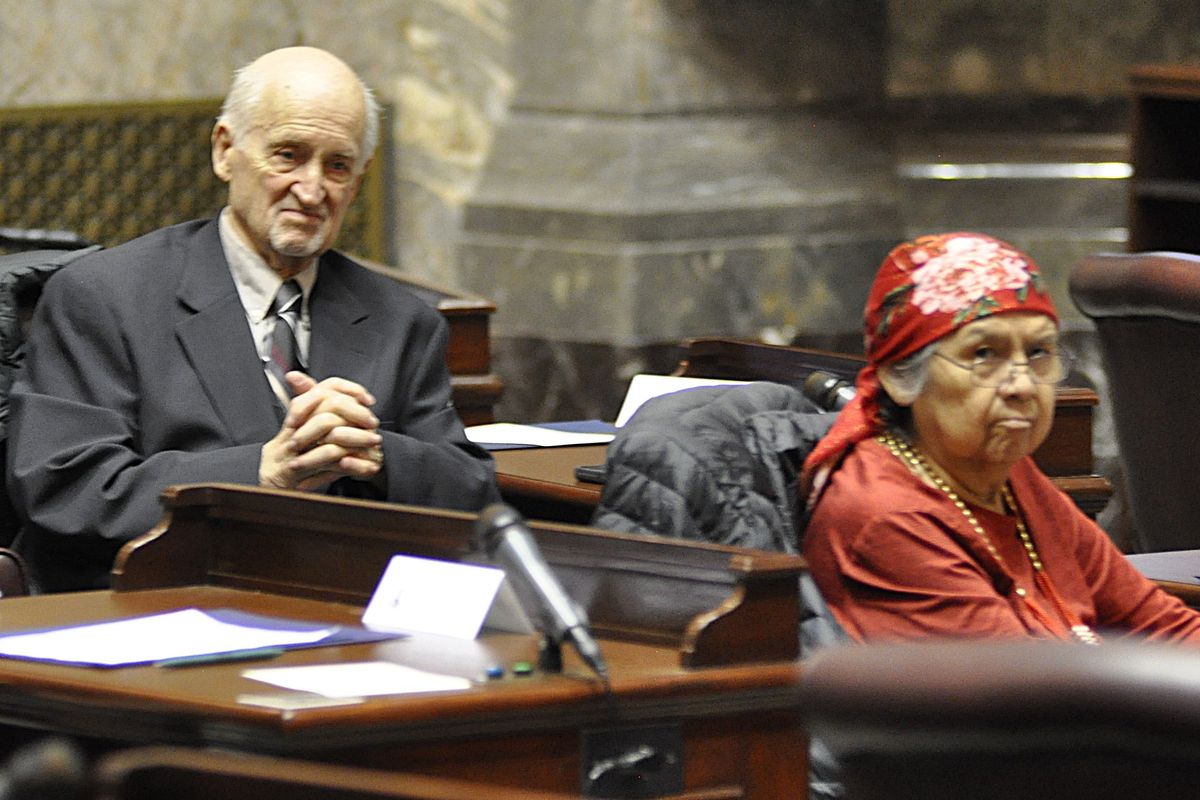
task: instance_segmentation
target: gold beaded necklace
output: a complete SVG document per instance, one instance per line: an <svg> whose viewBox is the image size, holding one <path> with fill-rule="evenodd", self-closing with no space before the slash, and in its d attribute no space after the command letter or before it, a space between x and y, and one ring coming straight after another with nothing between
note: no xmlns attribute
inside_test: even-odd
<svg viewBox="0 0 1200 800"><path fill-rule="evenodd" d="M924 476L952 502L984 544L990 554L1005 573L1013 576L994 543L969 506L948 483L939 470L932 466L917 447L905 439L888 432L876 437L891 453L908 465L911 471ZM1035 545L1009 487L1006 483L1001 490L1004 503L1014 516L1019 537L1027 553L1034 571L1035 580L1054 604L1061 618L1079 641L1088 644L1100 644L1098 635L1068 610L1046 573ZM1017 586L1014 591L1026 604L1034 615L1048 622L1043 611L1029 597L1025 587Z"/></svg>

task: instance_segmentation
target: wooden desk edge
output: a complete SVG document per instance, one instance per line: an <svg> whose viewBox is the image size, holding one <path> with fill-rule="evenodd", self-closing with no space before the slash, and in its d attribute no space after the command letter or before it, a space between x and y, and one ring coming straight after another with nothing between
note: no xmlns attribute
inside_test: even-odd
<svg viewBox="0 0 1200 800"><path fill-rule="evenodd" d="M174 485L164 493L165 515L151 531L123 546L111 572L114 591L201 585L239 587L296 596L366 604L390 557L399 552L458 561L471 552L475 514L227 484ZM798 556L661 537L604 531L580 526L532 521L529 525L546 559L569 591L574 580L591 587L575 599L585 606L597 630L677 647L683 665L728 665L752 661L786 661L799 657L798 612L796 582L806 564ZM321 570L303 577L271 566L276 559L260 559L240 545L251 534L260 545L282 548L279 563L289 564L288 548L316 563L356 549L361 556L351 571ZM627 599L649 588L675 592L692 585L692 603L668 603L665 611L650 598ZM591 596L600 579L605 583L599 596Z"/></svg>

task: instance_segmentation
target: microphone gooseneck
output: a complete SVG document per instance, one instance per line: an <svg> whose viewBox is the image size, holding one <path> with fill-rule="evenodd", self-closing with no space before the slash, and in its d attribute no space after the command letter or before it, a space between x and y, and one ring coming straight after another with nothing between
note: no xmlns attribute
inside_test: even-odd
<svg viewBox="0 0 1200 800"><path fill-rule="evenodd" d="M827 372L816 370L808 375L803 384L802 389L803 394L825 411L839 411L851 402L855 398L856 391L852 383Z"/></svg>
<svg viewBox="0 0 1200 800"><path fill-rule="evenodd" d="M567 639L571 641L582 659L603 679L607 681L607 667L598 645L590 633L588 620L584 611L566 592L543 557L531 532L519 512L506 504L498 503L489 506L480 513L476 528L477 540L489 558L501 565L527 609L534 609L544 635L555 644Z"/></svg>

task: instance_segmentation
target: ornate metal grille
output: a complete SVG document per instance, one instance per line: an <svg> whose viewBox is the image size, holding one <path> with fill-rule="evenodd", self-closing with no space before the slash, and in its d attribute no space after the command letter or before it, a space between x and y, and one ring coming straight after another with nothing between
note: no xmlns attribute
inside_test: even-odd
<svg viewBox="0 0 1200 800"><path fill-rule="evenodd" d="M0 110L0 227L69 230L91 241L110 247L166 225L215 214L224 203L225 187L211 172L208 141L220 100L146 104L128 104ZM385 159L378 157L366 176L358 198L349 210L338 243L339 248L380 261L389 261L385 220Z"/></svg>

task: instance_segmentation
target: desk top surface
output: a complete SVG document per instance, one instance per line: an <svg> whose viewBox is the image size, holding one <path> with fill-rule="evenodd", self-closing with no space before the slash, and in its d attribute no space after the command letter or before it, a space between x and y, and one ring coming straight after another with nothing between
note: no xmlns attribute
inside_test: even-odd
<svg viewBox="0 0 1200 800"><path fill-rule="evenodd" d="M502 489L514 489L533 494L541 492L595 507L599 502L602 488L600 484L580 481L574 475L575 468L582 465L603 464L606 458L607 445L599 444L557 447L501 450L492 453L495 460L497 477Z"/></svg>
<svg viewBox="0 0 1200 800"><path fill-rule="evenodd" d="M225 746L262 752L304 752L336 746L464 737L497 732L604 724L616 719L704 716L715 706L749 711L791 706L800 669L797 662L688 670L680 666L674 649L609 639L600 643L610 667L612 694L568 651L562 674L481 680L487 666L537 660L535 636L489 633L475 641L424 635L377 643L293 650L269 662L233 663L174 669L152 666L103 669L0 658L0 719L19 724L45 725L65 733L142 741ZM7 631L120 618L187 607L232 608L305 620L358 625L362 609L352 605L208 586L128 592L93 592L4 599L0 604L0 625ZM290 694L285 690L241 677L248 668L382 660L479 681L465 691L372 697L359 704L284 710L239 703L242 695Z"/></svg>

